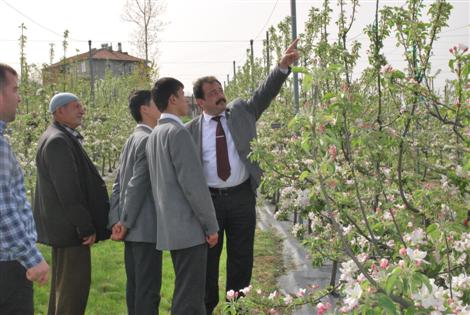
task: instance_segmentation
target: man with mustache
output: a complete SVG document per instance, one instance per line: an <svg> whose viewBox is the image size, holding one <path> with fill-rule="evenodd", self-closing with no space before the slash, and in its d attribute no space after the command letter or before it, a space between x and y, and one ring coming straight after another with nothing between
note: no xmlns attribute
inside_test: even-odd
<svg viewBox="0 0 470 315"><path fill-rule="evenodd" d="M300 57L295 47L299 39L295 39L287 49L276 67L268 76L248 101L237 99L228 104L220 82L213 76L199 78L194 84L193 89L197 104L202 108L203 113L188 123L187 127L198 147L201 154L205 178L209 187L216 212L219 228L219 243L208 251L206 289L205 299L207 314L211 314L218 303L218 284L219 262L223 244L224 231L227 238L226 292L230 290L238 291L250 285L253 263L253 250L256 220L256 190L260 181L261 171L258 165L249 160L248 156L251 152L250 143L256 136L256 122L280 90L290 71L290 66Z"/></svg>
<svg viewBox="0 0 470 315"><path fill-rule="evenodd" d="M85 110L78 97L70 93L58 93L50 101L49 110L53 117L53 122L40 138L36 157L37 175L34 203L34 218L36 222L39 242L52 247L52 275L48 311L49 315L59 314L80 315L85 313L91 281L91 264L90 247L96 242L109 238L110 232L106 229L109 209L109 200L105 184L99 173L82 146L83 136L75 129L81 125Z"/></svg>

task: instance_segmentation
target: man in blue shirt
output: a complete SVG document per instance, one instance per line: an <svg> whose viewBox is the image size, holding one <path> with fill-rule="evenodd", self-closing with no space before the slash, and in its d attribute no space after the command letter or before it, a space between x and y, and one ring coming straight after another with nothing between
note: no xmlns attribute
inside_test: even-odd
<svg viewBox="0 0 470 315"><path fill-rule="evenodd" d="M9 66L0 63L0 280L0 314L16 314L20 315L34 314L32 281L36 281L41 285L48 281L48 266L36 246L36 230L30 205L26 198L23 175L21 168L4 134L7 123L15 119L17 106L21 100L18 91L18 80L16 71Z"/></svg>

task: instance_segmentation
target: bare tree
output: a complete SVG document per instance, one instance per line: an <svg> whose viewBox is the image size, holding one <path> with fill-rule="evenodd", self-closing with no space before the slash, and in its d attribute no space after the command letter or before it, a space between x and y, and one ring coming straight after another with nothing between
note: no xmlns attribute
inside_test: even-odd
<svg viewBox="0 0 470 315"><path fill-rule="evenodd" d="M154 64L158 50L156 45L158 40L158 34L163 28L164 24L160 18L165 8L164 3L160 0L126 0L123 11L122 18L125 21L130 22L135 24L136 28L134 32L134 44L141 58L145 58L147 65Z"/></svg>

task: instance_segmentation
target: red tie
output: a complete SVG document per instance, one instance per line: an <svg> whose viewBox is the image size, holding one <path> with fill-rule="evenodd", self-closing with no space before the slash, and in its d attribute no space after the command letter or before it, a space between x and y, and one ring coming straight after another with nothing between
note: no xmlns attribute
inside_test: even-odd
<svg viewBox="0 0 470 315"><path fill-rule="evenodd" d="M222 116L216 116L211 118L217 122L216 135L216 149L217 167L217 171L218 177L225 181L228 179L231 173L227 147L227 143L225 133L220 120Z"/></svg>

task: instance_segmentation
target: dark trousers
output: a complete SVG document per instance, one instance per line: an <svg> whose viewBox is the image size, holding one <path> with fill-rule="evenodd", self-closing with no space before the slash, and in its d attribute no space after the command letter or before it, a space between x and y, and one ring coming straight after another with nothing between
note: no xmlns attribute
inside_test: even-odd
<svg viewBox="0 0 470 315"><path fill-rule="evenodd" d="M34 315L33 290L32 282L26 279L26 269L17 261L0 261L0 314L17 315Z"/></svg>
<svg viewBox="0 0 470 315"><path fill-rule="evenodd" d="M77 247L52 248L52 265L51 286L48 310L48 315L82 315L85 313L91 281L91 259L89 246L75 246Z"/></svg>
<svg viewBox="0 0 470 315"><path fill-rule="evenodd" d="M206 309L204 303L204 291L206 280L206 269L207 251L208 245L205 243L193 247L177 250L171 250L171 255L175 272L175 284L171 312L172 315L202 315L206 314Z"/></svg>
<svg viewBox="0 0 470 315"><path fill-rule="evenodd" d="M160 293L162 273L162 252L156 249L156 243L132 242L125 241L125 265L127 278L126 295L127 306L129 315L152 315L159 314Z"/></svg>
<svg viewBox="0 0 470 315"><path fill-rule="evenodd" d="M221 192L220 193L211 191L213 201L219 226L219 238L216 246L208 250L207 272L206 285L206 294L205 299L207 314L211 314L218 303L219 299L219 289L218 285L220 256L222 251L224 236L224 232L227 238L226 243L227 260L226 269L226 288L225 292L232 290L237 291L249 286L251 279L253 264L253 255L254 239L256 223L256 197L247 180L241 187L235 191Z"/></svg>

